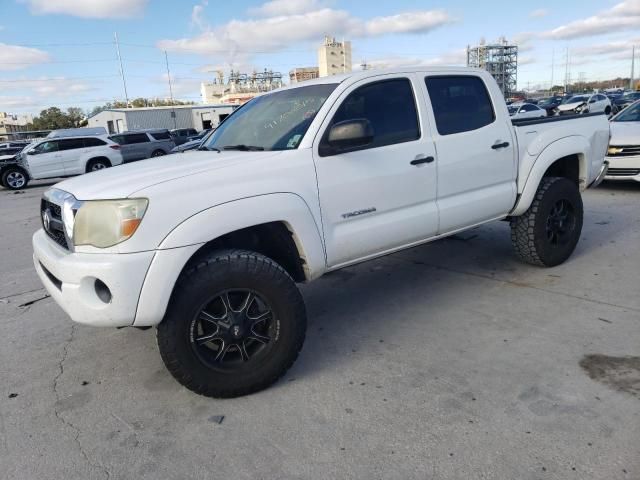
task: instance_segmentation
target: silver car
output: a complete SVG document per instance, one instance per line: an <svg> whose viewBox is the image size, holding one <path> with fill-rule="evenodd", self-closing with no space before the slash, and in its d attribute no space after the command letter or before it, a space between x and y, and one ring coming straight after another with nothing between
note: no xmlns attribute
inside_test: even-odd
<svg viewBox="0 0 640 480"><path fill-rule="evenodd" d="M111 135L109 138L120 145L124 163L165 155L171 152L175 144L168 130L163 129L130 131Z"/></svg>

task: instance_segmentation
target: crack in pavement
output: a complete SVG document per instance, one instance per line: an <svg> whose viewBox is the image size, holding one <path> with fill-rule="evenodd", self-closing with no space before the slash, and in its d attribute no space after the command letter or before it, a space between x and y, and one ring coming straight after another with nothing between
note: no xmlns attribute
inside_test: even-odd
<svg viewBox="0 0 640 480"><path fill-rule="evenodd" d="M640 312L640 308L621 305L595 299L587 298L567 293L547 289L530 284L511 280L507 280L496 278L478 273L464 271L429 263L421 260L417 266L425 266L440 270L458 274L471 276L521 288L528 288L551 294L579 300L600 305L618 308L635 312ZM401 257L394 257L411 266L416 266L415 261L408 260Z"/></svg>
<svg viewBox="0 0 640 480"><path fill-rule="evenodd" d="M80 430L76 425L71 422L66 420L54 405L54 416L65 426L71 428L74 432L74 440L78 447L78 449L87 464L94 469L100 469L105 475L108 480L111 476L111 474L107 468L102 465L94 463L90 460L80 441ZM60 379L64 373L64 364L68 355L68 349L74 338L76 324L71 324L71 332L68 339L64 345L62 358L58 364L58 372L53 380L53 392L56 398L56 404L60 403L61 397L57 387Z"/></svg>
<svg viewBox="0 0 640 480"><path fill-rule="evenodd" d="M10 298L16 297L28 294L28 293L32 293L46 290L43 288L38 288L36 289L30 290L22 292L12 294L4 296L5 297L0 297L0 300L6 300Z"/></svg>

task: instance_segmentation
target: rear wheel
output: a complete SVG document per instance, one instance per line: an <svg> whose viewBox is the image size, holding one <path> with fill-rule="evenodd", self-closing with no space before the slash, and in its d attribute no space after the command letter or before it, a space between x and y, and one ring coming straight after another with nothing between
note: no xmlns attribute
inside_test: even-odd
<svg viewBox="0 0 640 480"><path fill-rule="evenodd" d="M87 165L86 169L87 173L96 171L101 170L107 168L111 166L111 163L106 159L98 158L100 159L93 159L88 162Z"/></svg>
<svg viewBox="0 0 640 480"><path fill-rule="evenodd" d="M266 388L282 376L294 362L303 344L306 328L306 315L303 300L291 277L274 261L262 255L249 251L227 250L212 253L201 262L181 275L177 283L163 322L158 326L157 337L161 357L169 371L182 385L199 394L220 398L241 396Z"/></svg>
<svg viewBox="0 0 640 480"><path fill-rule="evenodd" d="M9 167L3 172L1 179L2 186L11 190L18 190L23 188L27 186L28 182L28 177L23 170L17 167Z"/></svg>
<svg viewBox="0 0 640 480"><path fill-rule="evenodd" d="M563 263L572 254L580 237L583 220L583 204L577 185L569 179L557 177L544 177L530 207L523 215L510 219L512 243L517 255L526 262L536 265L550 267Z"/></svg>

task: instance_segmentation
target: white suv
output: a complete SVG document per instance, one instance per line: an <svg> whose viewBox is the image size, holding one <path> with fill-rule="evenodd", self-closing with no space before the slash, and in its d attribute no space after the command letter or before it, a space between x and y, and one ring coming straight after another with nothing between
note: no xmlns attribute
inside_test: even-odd
<svg viewBox="0 0 640 480"><path fill-rule="evenodd" d="M123 160L119 145L105 136L85 136L77 137L45 139L34 143L25 148L16 158L16 163L3 170L1 179L3 187L15 190L25 187L29 180L36 180L71 176L78 175L122 164Z"/></svg>

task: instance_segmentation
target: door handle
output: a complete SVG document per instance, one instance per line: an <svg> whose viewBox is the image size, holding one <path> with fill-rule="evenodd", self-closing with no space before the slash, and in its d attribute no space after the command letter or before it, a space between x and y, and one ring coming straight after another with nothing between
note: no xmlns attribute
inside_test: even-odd
<svg viewBox="0 0 640 480"><path fill-rule="evenodd" d="M411 165L417 165L427 163L431 163L435 160L434 157L430 156L426 157L424 157L415 159L410 162Z"/></svg>
<svg viewBox="0 0 640 480"><path fill-rule="evenodd" d="M502 148L505 148L509 146L509 142L504 142L500 143L495 143L491 148L495 150Z"/></svg>

